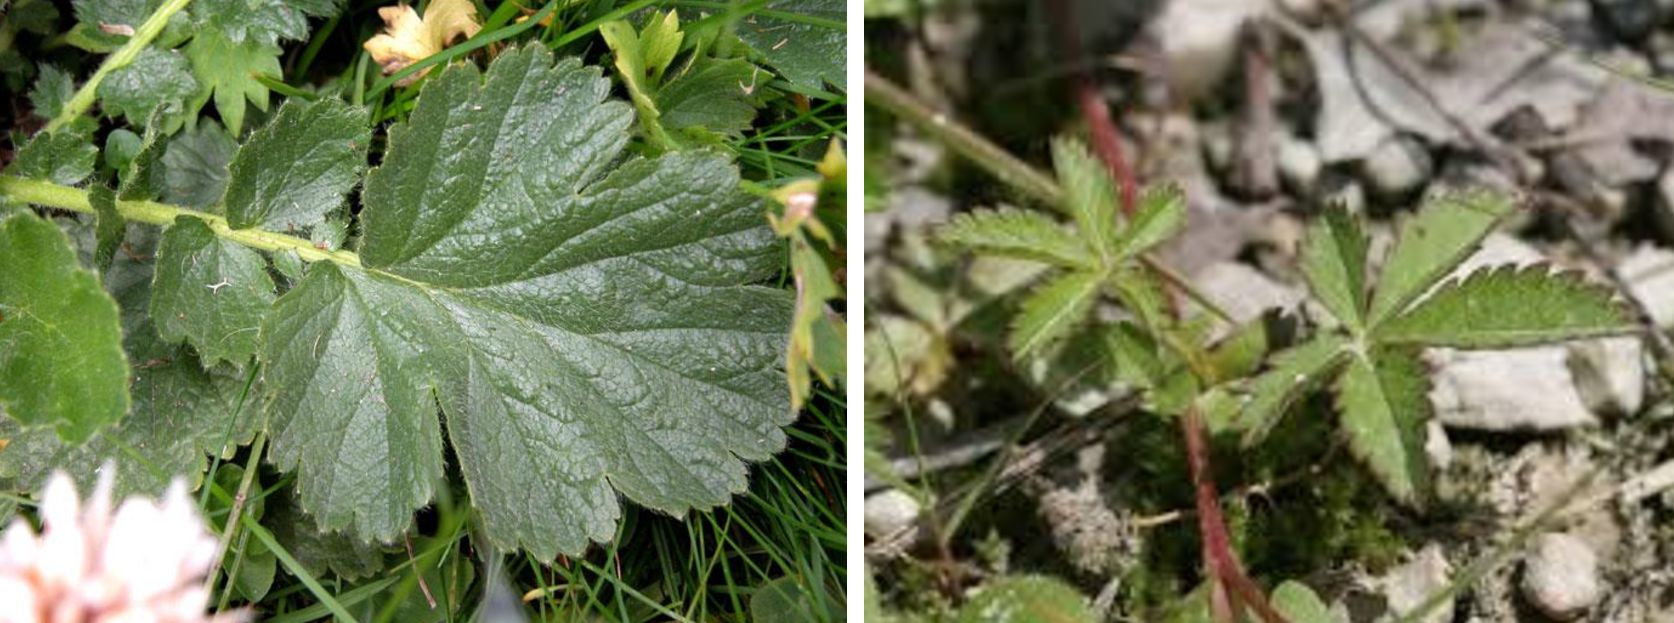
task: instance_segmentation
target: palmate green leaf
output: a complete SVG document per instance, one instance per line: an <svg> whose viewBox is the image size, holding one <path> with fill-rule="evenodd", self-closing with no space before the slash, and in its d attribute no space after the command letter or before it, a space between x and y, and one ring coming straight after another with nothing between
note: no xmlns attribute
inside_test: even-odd
<svg viewBox="0 0 1674 623"><path fill-rule="evenodd" d="M1495 193L1483 192L1447 195L1431 201L1401 225L1397 240L1382 269L1368 316L1367 326L1372 327L1400 312L1466 259L1499 221L1512 210L1511 202Z"/></svg>
<svg viewBox="0 0 1674 623"><path fill-rule="evenodd" d="M207 467L210 453L226 457L252 438L257 427L260 385L252 388L241 411L238 406L248 375L222 368L206 369L191 350L159 339L148 312L155 254L160 233L153 226L131 226L128 237L135 254L119 253L103 276L104 286L121 308L122 342L130 363L125 375L132 379L130 414L83 445L70 445L58 439L50 430L0 431L0 438L10 438L10 443L0 454L0 474L12 491L38 491L53 469L66 470L80 482L94 479L94 469L111 460L117 467L116 493L119 498L132 493L160 496L173 477L182 476L195 488ZM90 246L92 235L77 225L79 246Z"/></svg>
<svg viewBox="0 0 1674 623"><path fill-rule="evenodd" d="M0 291L0 409L10 418L28 427L51 427L61 439L76 443L85 441L102 427L120 420L129 408L127 361L122 349L117 305L100 287L97 277L81 268L65 234L56 225L27 211L18 211L0 221Z"/></svg>
<svg viewBox="0 0 1674 623"><path fill-rule="evenodd" d="M241 367L259 347L258 329L276 297L274 284L267 271L265 260L253 250L220 238L200 218L180 217L164 233L156 258L156 275L149 308L159 334L164 340L190 343L208 364L226 361Z"/></svg>
<svg viewBox="0 0 1674 623"><path fill-rule="evenodd" d="M1412 506L1422 506L1428 497L1430 486L1428 461L1423 449L1425 438L1425 423L1431 416L1431 405L1428 398L1429 380L1415 350L1398 348L1379 348L1367 354L1350 357L1336 383L1336 402L1351 453L1365 463L1374 476L1396 500Z"/></svg>
<svg viewBox="0 0 1674 623"><path fill-rule="evenodd" d="M737 24L736 35L766 59L766 64L790 82L808 89L823 89L826 82L846 91L846 3L842 0L769 0L765 5L766 13L752 14Z"/></svg>
<svg viewBox="0 0 1674 623"><path fill-rule="evenodd" d="M263 112L268 109L270 90L255 76L260 75L280 76L282 72L279 57L281 50L277 47L252 39L234 43L221 29L201 30L182 50L198 80L198 88L187 109L193 113L188 123L193 123L197 117L195 113L213 98L219 116L234 135L242 131L247 102Z"/></svg>
<svg viewBox="0 0 1674 623"><path fill-rule="evenodd" d="M1522 267L1508 265L1476 271L1462 279L1449 282L1406 312L1380 325L1374 337L1381 343L1406 343L1463 348L1507 348L1617 334L1633 330L1633 325L1624 308L1613 301L1609 290L1583 282L1577 273L1551 273L1546 265Z"/></svg>
<svg viewBox="0 0 1674 623"><path fill-rule="evenodd" d="M9 174L27 178L46 180L61 184L70 185L78 184L92 174L96 165L98 152L85 129L73 126L63 128L50 133L44 132L38 133L18 151L16 160L5 170Z"/></svg>
<svg viewBox="0 0 1674 623"><path fill-rule="evenodd" d="M167 128L178 128L184 121L186 110L185 102L198 90L198 84L185 57L177 51L149 47L139 53L132 63L111 72L97 87L97 94L106 115L112 117L123 116L133 127L145 127L153 114L159 112L163 114L163 125Z"/></svg>
<svg viewBox="0 0 1674 623"><path fill-rule="evenodd" d="M790 412L780 365L792 303L787 291L748 285L772 276L781 255L761 217L764 205L741 191L737 171L719 154L688 152L620 163L632 118L628 105L607 99L610 83L572 59L554 65L549 51L537 46L503 52L483 75L471 64L452 66L429 82L408 122L392 128L384 164L367 175L360 270L321 263L279 300L262 328L274 463L296 474L301 504L327 530L348 528L363 538L391 539L409 526L412 512L427 503L443 471L442 422L490 542L550 560L614 535L619 492L635 502L674 515L719 504L746 487L745 461L765 460L782 447Z"/></svg>
<svg viewBox="0 0 1674 623"><path fill-rule="evenodd" d="M1369 242L1359 223L1344 205L1338 204L1328 207L1323 216L1310 225L1299 255L1301 269L1314 295L1337 320L1354 332L1364 330L1367 294L1366 265Z"/></svg>
<svg viewBox="0 0 1674 623"><path fill-rule="evenodd" d="M1008 345L1015 357L1022 359L1068 335L1086 320L1097 299L1102 279L1101 273L1087 271L1073 271L1054 276L1031 292L1023 302L1021 311L1013 320L1008 337Z"/></svg>
<svg viewBox="0 0 1674 623"><path fill-rule="evenodd" d="M1336 333L1321 333L1314 339L1275 355L1272 366L1250 381L1249 399L1238 419L1238 427L1244 430L1243 443L1247 448L1262 440L1294 403L1327 380L1350 355L1347 339Z"/></svg>
<svg viewBox="0 0 1674 623"><path fill-rule="evenodd" d="M1064 191L1064 210L1071 215L1081 235L1100 257L1108 256L1116 249L1118 234L1122 227L1115 184L1107 168L1089 152L1085 145L1074 139L1059 137L1052 140L1052 159L1057 178Z"/></svg>
<svg viewBox="0 0 1674 623"><path fill-rule="evenodd" d="M255 227L272 231L296 231L319 223L342 203L344 195L358 182L370 141L370 131L364 110L333 99L311 101L287 100L270 123L251 135L231 162L225 204L228 225L235 229Z"/></svg>
<svg viewBox="0 0 1674 623"><path fill-rule="evenodd" d="M1183 195L1178 186L1167 184L1147 189L1138 201L1138 208L1132 222L1122 229L1117 242L1117 254L1123 257L1132 257L1145 252L1175 236L1186 224L1186 208Z"/></svg>
<svg viewBox="0 0 1674 623"><path fill-rule="evenodd" d="M938 231L938 238L943 242L981 253L1046 262L1072 269L1091 269L1097 266L1097 260L1093 250L1064 225L1039 212L1008 208L958 213Z"/></svg>

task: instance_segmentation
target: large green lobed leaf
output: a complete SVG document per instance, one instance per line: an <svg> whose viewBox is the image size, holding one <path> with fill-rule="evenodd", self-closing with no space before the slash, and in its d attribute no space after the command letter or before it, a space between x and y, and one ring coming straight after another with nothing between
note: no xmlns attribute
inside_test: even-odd
<svg viewBox="0 0 1674 623"><path fill-rule="evenodd" d="M122 419L130 404L127 359L122 349L117 304L101 288L97 276L81 268L66 235L54 224L27 211L17 211L0 221L0 312L0 412L27 427L52 427L63 441L82 443L101 428Z"/></svg>
<svg viewBox="0 0 1674 623"><path fill-rule="evenodd" d="M296 472L301 504L327 529L351 528L361 536L389 540L407 528L413 511L427 503L443 471L443 424L490 541L504 547L523 547L545 560L612 537L619 514L617 494L670 515L721 504L746 487L746 461L764 460L782 447L790 412L780 363L792 298L784 290L750 285L772 276L781 255L762 217L763 203L741 192L737 172L721 154L691 152L622 162L633 114L625 103L608 100L609 83L574 59L557 63L539 46L504 52L483 75L472 65L453 66L428 83L408 123L392 128L383 165L366 176L361 257L368 271L320 264L278 301L263 327L274 462Z"/></svg>

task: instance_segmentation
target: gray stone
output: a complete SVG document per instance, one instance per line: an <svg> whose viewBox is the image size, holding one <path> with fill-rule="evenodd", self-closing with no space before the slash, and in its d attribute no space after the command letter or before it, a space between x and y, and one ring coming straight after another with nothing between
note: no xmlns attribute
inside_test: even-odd
<svg viewBox="0 0 1674 623"><path fill-rule="evenodd" d="M1637 413L1643 403L1646 371L1642 342L1639 337L1623 336L1568 343L1570 369L1583 403L1592 411L1621 415Z"/></svg>
<svg viewBox="0 0 1674 623"><path fill-rule="evenodd" d="M1380 143L1361 163L1361 172L1372 194L1382 197L1399 197L1417 190L1429 179L1433 170L1433 163L1427 149L1420 143L1413 139L1397 136Z"/></svg>
<svg viewBox="0 0 1674 623"><path fill-rule="evenodd" d="M1266 310L1272 307L1294 312L1306 297L1300 289L1277 282L1249 265L1239 262L1220 262L1209 266L1197 272L1192 278L1192 283L1212 301L1231 316L1237 323L1245 323L1258 317Z"/></svg>
<svg viewBox="0 0 1674 623"><path fill-rule="evenodd" d="M1306 196L1314 191L1324 166L1318 150L1311 142L1288 135L1281 139L1278 149L1278 167L1282 182L1296 194Z"/></svg>
<svg viewBox="0 0 1674 623"><path fill-rule="evenodd" d="M1567 362L1568 354L1562 345L1501 351L1463 351L1451 349L1432 349L1425 356L1433 365L1431 400L1441 423L1454 428L1494 431L1551 431L1596 424L1597 420L1579 396Z"/></svg>
<svg viewBox="0 0 1674 623"><path fill-rule="evenodd" d="M1674 251L1647 245L1640 247L1620 263L1617 270L1630 292L1643 304L1655 323L1664 328L1674 327Z"/></svg>
<svg viewBox="0 0 1674 623"><path fill-rule="evenodd" d="M1443 554L1440 544L1429 543L1412 560L1391 570L1385 575L1375 580L1376 586L1384 596L1391 613L1399 616L1413 611L1433 594L1445 588L1451 580L1452 567ZM1433 610L1419 621L1423 623L1445 623L1454 619L1454 606L1450 600L1444 605Z"/></svg>
<svg viewBox="0 0 1674 623"><path fill-rule="evenodd" d="M1532 605L1548 617L1562 621L1576 619L1597 603L1602 595L1596 554L1582 540L1564 533L1547 533L1538 537L1530 554L1525 560L1520 586L1523 597Z"/></svg>
<svg viewBox="0 0 1674 623"><path fill-rule="evenodd" d="M910 529L915 525L921 510L919 502L908 493L892 488L867 496L864 503L864 532L870 537L876 539L891 539Z"/></svg>

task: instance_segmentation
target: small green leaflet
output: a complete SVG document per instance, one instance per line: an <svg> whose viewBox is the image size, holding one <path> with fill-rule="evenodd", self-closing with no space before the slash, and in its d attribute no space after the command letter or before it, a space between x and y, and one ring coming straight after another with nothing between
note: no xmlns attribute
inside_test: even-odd
<svg viewBox="0 0 1674 623"><path fill-rule="evenodd" d="M1075 271L1053 277L1030 293L1023 303L1021 312L1015 317L1007 343L1015 356L1021 359L1070 334L1088 317L1099 293L1102 275L1095 272Z"/></svg>
<svg viewBox="0 0 1674 623"><path fill-rule="evenodd" d="M200 34L207 31L220 32L231 43L253 42L268 48L275 48L282 39L300 40L308 36L308 16L328 17L337 13L340 3L336 0L196 0L191 6Z"/></svg>
<svg viewBox="0 0 1674 623"><path fill-rule="evenodd" d="M198 90L198 83L192 74L187 59L177 51L149 47L144 50L128 65L111 72L97 87L97 93L107 116L123 116L135 127L144 127L154 112L164 113L165 127L178 128L183 121L187 110L184 103Z"/></svg>
<svg viewBox="0 0 1674 623"><path fill-rule="evenodd" d="M1379 278L1376 295L1372 299L1367 325L1372 326L1401 311L1466 259L1499 221L1513 210L1510 202L1497 195L1489 193L1464 193L1446 195L1430 202L1425 208L1403 222L1396 242L1385 262ZM1343 252L1357 252L1346 247Z"/></svg>
<svg viewBox="0 0 1674 623"><path fill-rule="evenodd" d="M1364 330L1367 290L1365 262L1370 242L1352 215L1342 204L1332 206L1308 228L1307 236L1301 249L1299 262L1311 289L1331 314L1355 333Z"/></svg>
<svg viewBox="0 0 1674 623"><path fill-rule="evenodd" d="M49 180L60 184L71 185L77 184L91 175L96 165L98 152L85 129L78 126L69 126L50 133L44 132L38 133L18 151L16 160L6 169L6 173L22 177Z"/></svg>
<svg viewBox="0 0 1674 623"><path fill-rule="evenodd" d="M86 440L102 427L119 421L129 410L128 365L123 349L116 302L100 288L98 277L80 268L66 235L56 225L27 211L18 211L0 221L0 279L0 404L8 417L28 427L52 427L64 441L78 443Z"/></svg>
<svg viewBox="0 0 1674 623"><path fill-rule="evenodd" d="M1064 191L1064 206L1088 244L1102 256L1107 256L1114 250L1118 231L1122 225L1115 184L1108 170L1080 142L1065 138L1056 138L1052 143L1053 162L1056 174Z"/></svg>
<svg viewBox="0 0 1674 623"><path fill-rule="evenodd" d="M970 249L980 253L1046 262L1067 268L1094 268L1099 263L1090 245L1078 237L1076 233L1043 213L1012 208L1001 208L956 214L938 233L939 238L946 243Z"/></svg>
<svg viewBox="0 0 1674 623"><path fill-rule="evenodd" d="M846 3L842 0L770 0L763 11L750 15L737 24L736 35L766 58L767 64L792 83L808 89L823 89L825 83L830 83L840 90L846 90Z"/></svg>
<svg viewBox="0 0 1674 623"><path fill-rule="evenodd" d="M1425 423L1432 413L1428 396L1429 380L1416 352L1410 349L1380 349L1367 355L1356 355L1350 358L1336 385L1336 397L1349 447L1352 453L1369 467L1372 473L1397 500L1415 506L1422 506L1429 492L1429 465L1424 451Z"/></svg>
<svg viewBox="0 0 1674 623"><path fill-rule="evenodd" d="M1293 623L1336 623L1337 619L1312 589L1296 581L1287 580L1274 589L1271 596L1272 607Z"/></svg>
<svg viewBox="0 0 1674 623"><path fill-rule="evenodd" d="M150 302L150 311L160 336L165 340L177 342L183 340L195 347L207 364L226 361L241 367L259 347L258 328L275 298L274 285L261 256L248 248L219 238L203 220L181 216L164 233L156 258L156 275Z"/></svg>
<svg viewBox="0 0 1674 623"><path fill-rule="evenodd" d="M1063 581L1046 576L1024 575L997 578L979 589L960 610L956 620L960 623L1091 623L1098 620L1088 606L1086 598L1073 587Z"/></svg>
<svg viewBox="0 0 1674 623"><path fill-rule="evenodd" d="M228 225L235 229L255 227L271 231L292 232L317 224L340 205L348 191L358 182L371 138L364 110L330 98L309 103L291 99L281 106L273 121L251 135L232 160L228 185L224 199Z"/></svg>
<svg viewBox="0 0 1674 623"><path fill-rule="evenodd" d="M1415 343L1462 348L1507 348L1566 340L1619 334L1628 329L1626 312L1610 298L1609 290L1583 282L1578 274L1550 274L1547 266L1537 265L1521 268L1510 265L1475 271L1467 277L1447 284L1403 314L1378 326L1376 340L1386 343Z"/></svg>
<svg viewBox="0 0 1674 623"><path fill-rule="evenodd" d="M1254 378L1250 384L1250 398L1236 424L1245 431L1243 441L1245 446L1250 446L1264 438L1271 429L1294 402L1311 391L1335 373L1337 366L1349 356L1347 339L1336 333L1325 333L1301 345L1274 355L1270 369Z"/></svg>
<svg viewBox="0 0 1674 623"><path fill-rule="evenodd" d="M42 63L39 67L39 75L35 84L29 95L35 114L47 119L51 119L59 115L65 103L73 97L76 87L73 76L53 65Z"/></svg>
<svg viewBox="0 0 1674 623"><path fill-rule="evenodd" d="M365 180L361 257L366 271L320 263L278 301L262 327L274 463L296 473L301 504L327 530L348 528L363 538L392 539L408 527L414 510L427 504L443 472L443 423L489 540L549 560L616 534L617 495L674 515L720 504L746 486L745 461L765 460L782 446L790 412L780 365L792 301L787 291L750 285L772 276L781 254L761 215L765 205L740 191L737 171L720 154L691 152L621 162L633 109L607 98L610 83L572 59L557 64L541 46L502 53L483 75L471 64L455 65L430 80L408 122L392 127L386 158Z"/></svg>
<svg viewBox="0 0 1674 623"><path fill-rule="evenodd" d="M254 77L258 75L278 76L282 74L278 48L252 39L241 43L230 40L219 29L201 30L184 48L183 52L199 81L197 90L188 109L195 112L200 109L213 97L217 111L229 130L235 135L242 131L246 102L264 112L268 109L269 89ZM194 114L189 123L194 125L196 118Z"/></svg>

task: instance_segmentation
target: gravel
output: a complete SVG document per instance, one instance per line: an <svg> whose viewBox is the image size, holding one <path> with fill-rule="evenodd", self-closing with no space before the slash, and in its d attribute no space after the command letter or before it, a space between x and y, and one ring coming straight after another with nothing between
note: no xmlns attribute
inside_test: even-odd
<svg viewBox="0 0 1674 623"><path fill-rule="evenodd" d="M1537 538L1532 551L1526 559L1520 589L1523 596L1530 604L1552 620L1566 621L1579 617L1600 600L1601 592L1597 556L1582 540L1564 533L1546 533Z"/></svg>

